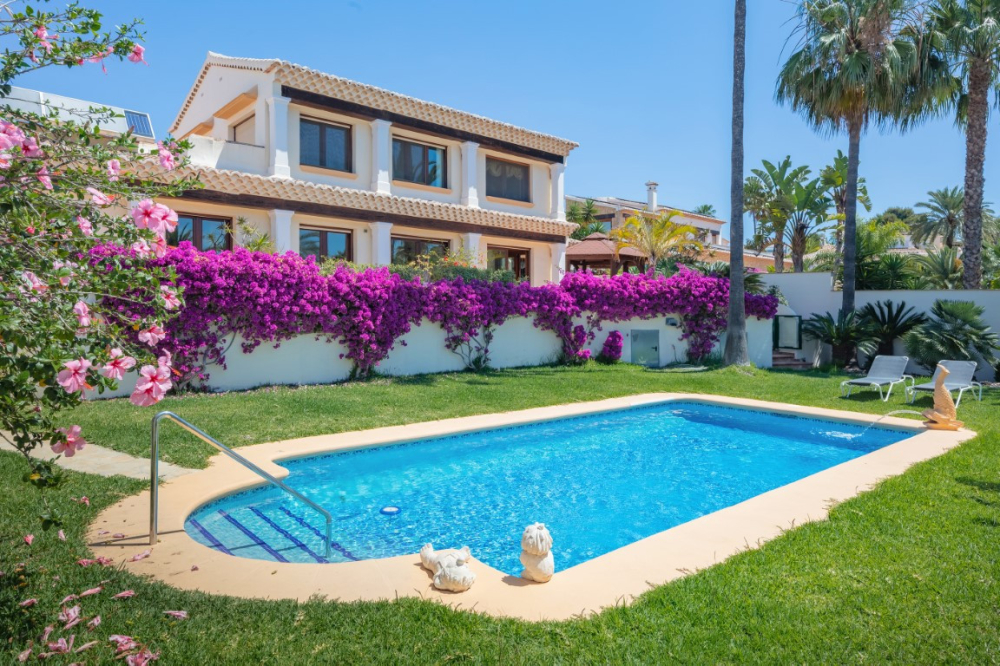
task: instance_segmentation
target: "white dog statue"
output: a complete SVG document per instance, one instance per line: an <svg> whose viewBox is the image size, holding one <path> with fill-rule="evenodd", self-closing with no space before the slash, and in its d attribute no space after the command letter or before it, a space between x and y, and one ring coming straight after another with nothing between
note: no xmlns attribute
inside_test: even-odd
<svg viewBox="0 0 1000 666"><path fill-rule="evenodd" d="M552 537L543 523L535 523L525 528L521 540L522 552L520 556L520 561L524 567L520 577L540 583L548 582L554 574L554 558L551 550L552 546Z"/></svg>
<svg viewBox="0 0 1000 666"><path fill-rule="evenodd" d="M475 580L475 575L466 564L471 557L471 551L466 545L460 549L449 549L435 550L429 542L423 546L419 553L422 567L434 574L433 582L434 588L456 592L461 592L470 588Z"/></svg>
<svg viewBox="0 0 1000 666"><path fill-rule="evenodd" d="M436 589L455 592L463 592L471 588L476 578L475 574L470 570L464 558L459 557L452 563L448 563L440 567L433 579L433 584Z"/></svg>

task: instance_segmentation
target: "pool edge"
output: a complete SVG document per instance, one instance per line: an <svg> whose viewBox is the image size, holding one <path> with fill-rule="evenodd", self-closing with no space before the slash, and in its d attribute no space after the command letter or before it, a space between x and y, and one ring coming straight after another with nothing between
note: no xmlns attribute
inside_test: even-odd
<svg viewBox="0 0 1000 666"><path fill-rule="evenodd" d="M207 469L160 485L160 539L150 558L125 565L135 573L144 574L180 588L242 597L307 599L317 594L344 601L393 599L402 596L428 598L489 614L533 620L564 619L627 602L650 588L715 564L751 546L759 545L796 525L825 518L830 506L860 494L885 478L902 473L913 464L936 457L975 435L972 431L947 432L926 430L918 421L889 417L881 420L884 425L912 432L913 436L744 501L651 536L560 572L547 585L528 584L477 561L472 565L479 578L471 591L458 595L434 591L416 555L333 564L278 563L227 556L198 543L184 532L184 520L198 507L233 492L260 485L259 478L224 456L215 456ZM400 442L679 400L745 408L866 425L880 418L876 415L704 394L654 393L602 400L274 442L240 448L240 453L280 479L288 474L278 461ZM148 548L148 490L105 509L90 527L91 549L99 555L124 558ZM136 536L110 542L96 535L102 529ZM554 549L558 563L558 542Z"/></svg>

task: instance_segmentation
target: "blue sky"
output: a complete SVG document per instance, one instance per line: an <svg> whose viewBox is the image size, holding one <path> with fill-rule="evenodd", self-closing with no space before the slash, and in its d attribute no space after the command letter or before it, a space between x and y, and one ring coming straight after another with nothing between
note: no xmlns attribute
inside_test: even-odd
<svg viewBox="0 0 1000 666"><path fill-rule="evenodd" d="M149 112L158 135L164 135L209 50L229 55L282 58L334 74L574 140L581 146L571 154L567 169L567 193L644 199L646 180L659 181L661 202L687 209L709 202L728 220L730 145L732 0L577 2L522 0L492 3L463 0L331 0L323 2L190 1L144 2L84 0L116 23L137 15L145 21L148 66L112 63L106 76L93 64L84 69L42 71L21 78L17 84ZM841 147L846 153L846 138L817 136L797 115L773 102L774 83L788 36L794 26L794 5L784 0L750 0L747 44L746 169L786 156L819 170ZM964 139L950 119L940 119L904 135L870 132L862 141L861 167L876 210L923 201L928 190L963 183ZM1000 164L1000 129L991 120L992 141L987 149L986 200L1000 203L993 186Z"/></svg>

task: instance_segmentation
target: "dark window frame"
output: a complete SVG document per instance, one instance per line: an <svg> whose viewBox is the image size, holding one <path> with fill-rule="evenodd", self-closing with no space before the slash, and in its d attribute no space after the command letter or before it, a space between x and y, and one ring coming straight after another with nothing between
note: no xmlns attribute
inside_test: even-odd
<svg viewBox="0 0 1000 666"><path fill-rule="evenodd" d="M310 225L300 225L299 229L300 237L300 246L299 250L300 256L306 256L301 254L301 231L316 231L320 232L320 256L316 259L323 260L331 258L328 254L328 240L327 233L344 234L347 238L345 246L346 256L339 260L353 262L353 231L348 229L332 228Z"/></svg>
<svg viewBox="0 0 1000 666"><path fill-rule="evenodd" d="M424 180L410 180L397 175L395 165L395 154L394 145L392 149L392 179L402 182L443 189L449 189L448 180L448 147L401 136L392 136L392 144L398 142L420 147L423 151L423 164ZM441 173L441 185L435 185L429 182L429 149L434 149L440 151L442 156Z"/></svg>
<svg viewBox="0 0 1000 666"><path fill-rule="evenodd" d="M531 249L527 248L507 246L500 246L487 244L487 259L491 250L501 250L508 253L506 258L509 259L512 252L522 256L523 253L525 260L525 276L521 278L516 270L513 271L516 279L530 282L532 277L531 262ZM493 266L489 265L490 270L494 270ZM507 270L506 268L501 270Z"/></svg>
<svg viewBox="0 0 1000 666"><path fill-rule="evenodd" d="M344 173L355 173L353 149L353 125L329 121L307 116L300 116L299 151L299 165ZM346 137L345 144L345 154L344 159L346 169L340 169L322 164L326 161L326 145L325 134L330 127L344 132ZM320 131L319 140L319 164L310 164L303 161L302 140L302 132L301 127L304 123L318 126Z"/></svg>
<svg viewBox="0 0 1000 666"><path fill-rule="evenodd" d="M181 218L188 218L192 220L191 244L200 251L232 251L234 242L233 233L233 218L221 216L212 216L196 215L178 212L178 225ZM202 250L202 241L204 240L203 231L203 223L205 220L215 222L222 221L226 227L225 244L222 250ZM173 233L177 233L176 229Z"/></svg>
<svg viewBox="0 0 1000 666"><path fill-rule="evenodd" d="M452 241L447 239L439 239L420 236L412 236L400 234L394 234L390 236L390 248L392 250L395 240L408 241L412 241L423 245L417 247L424 250L423 253L419 251L415 253L415 257L427 255L426 248L426 244L430 243L444 245L446 253L450 252ZM393 250L390 259L390 263L394 263L395 253Z"/></svg>
<svg viewBox="0 0 1000 666"><path fill-rule="evenodd" d="M486 196L496 199L500 199L522 203L533 204L532 174L532 165L528 163L496 157L491 155L486 155ZM491 194L489 190L490 177L489 174L489 165L490 161L494 161L514 165L525 168L527 172L526 185L527 183L527 199L512 198L504 195Z"/></svg>

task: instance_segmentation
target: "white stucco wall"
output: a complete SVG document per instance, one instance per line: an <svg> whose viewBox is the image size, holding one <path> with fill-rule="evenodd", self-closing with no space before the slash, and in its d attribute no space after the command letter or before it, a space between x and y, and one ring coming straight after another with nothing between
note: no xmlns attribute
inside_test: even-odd
<svg viewBox="0 0 1000 666"><path fill-rule="evenodd" d="M271 344L262 344L250 354L242 353L239 339L229 349L226 368L215 366L209 368L211 391L243 390L268 385L296 385L336 383L348 379L352 363L339 357L345 350L340 344L305 335L283 342L276 348ZM425 320L402 338L406 345L399 343L377 369L380 374L398 376L460 371L465 367L462 358L444 347L445 334L440 326ZM535 327L532 318L517 317L509 320L499 327L490 348L491 367L502 368L544 365L556 362L561 354L561 343L555 334ZM681 329L666 323L667 316L646 320L639 319L604 325L588 346L595 358L599 354L608 334L616 329L623 334L623 362L631 362L631 330L656 330L659 336L659 367L686 361L687 342L680 339ZM748 322L748 339L752 361L760 367L771 367L771 322L750 318ZM126 377L117 391L100 395L89 393L87 399L97 399L128 396L134 388L136 377L133 373ZM723 339L717 349L722 350Z"/></svg>
<svg viewBox="0 0 1000 666"><path fill-rule="evenodd" d="M830 272L818 273L800 273L766 274L762 276L766 284L777 286L785 297L791 310L806 319L815 314L836 313L841 306L842 292L832 290L833 281ZM1000 332L1000 290L864 290L856 292L856 308L861 309L867 304L888 300L898 303L904 300L907 305L929 315L933 303L937 300L961 300L972 301L985 308L983 319L995 332ZM817 362L829 362L829 349L823 349L815 341L804 339L800 357ZM983 380L991 380L994 376L993 369L981 362L976 377ZM926 374L925 370L911 361L907 371L912 374ZM904 356L906 347L898 339L895 344L895 352Z"/></svg>

